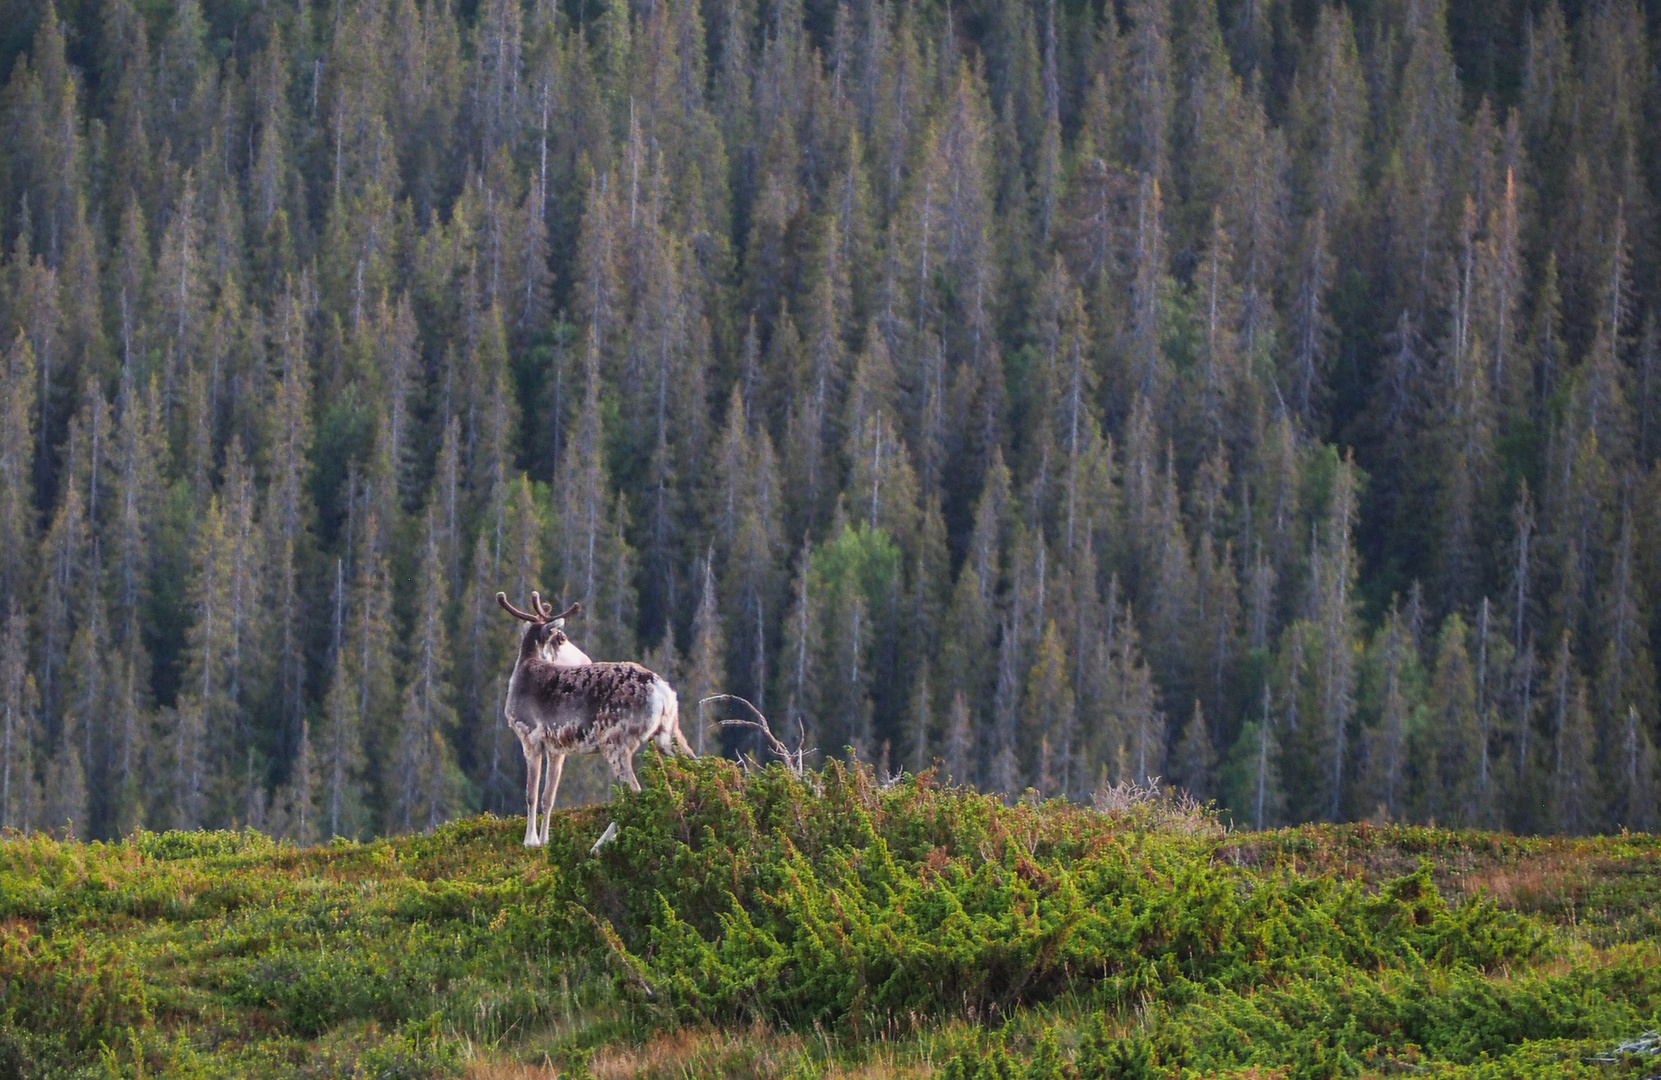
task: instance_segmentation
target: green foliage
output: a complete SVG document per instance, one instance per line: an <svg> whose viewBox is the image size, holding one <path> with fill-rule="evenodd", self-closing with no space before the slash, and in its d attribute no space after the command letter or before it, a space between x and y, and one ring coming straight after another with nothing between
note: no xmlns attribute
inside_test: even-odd
<svg viewBox="0 0 1661 1080"><path fill-rule="evenodd" d="M845 525L837 536L813 549L811 588L825 596L836 596L851 590L863 597L868 609L886 604L900 579L900 549L883 529L861 522L859 526Z"/></svg>
<svg viewBox="0 0 1661 1080"><path fill-rule="evenodd" d="M823 1032L818 1059L798 1046L792 1068L898 1038L928 1039L939 1075L974 1080L1212 1076L1343 1077L1405 1064L1459 1077L1622 1075L1583 1061L1653 1024L1661 1005L1661 965L1652 933L1597 951L1569 904L1512 889L1507 902L1462 889L1449 873L1538 875L1531 860L1551 858L1623 926L1652 899L1657 845L1647 837L1585 843L1572 858L1547 842L1419 829L1307 828L1240 839L1148 816L998 801L919 778L881 787L867 768L835 764L800 778L776 766L746 775L728 761L668 759L645 769L646 789L607 808L559 815L545 850L522 849L517 824L484 817L454 822L422 837L300 850L250 833L142 834L120 844L65 844L34 836L0 842L0 1064L28 1079L97 1068L107 1075L451 1075L472 1055L536 1045L576 1068L600 1047L649 1039L654 1032ZM754 1072L755 1054L711 1043L697 1070ZM619 824L616 840L591 857L587 849L609 819Z"/></svg>
<svg viewBox="0 0 1661 1080"><path fill-rule="evenodd" d="M917 783L877 790L866 772L834 765L823 773L823 796L811 797L804 782L774 769L739 787L732 766L669 762L662 783L618 810L619 841L603 851L598 865L663 868L629 885L627 895L583 911L606 924L620 991L689 1022L831 1023L854 1035L915 1017L966 1011L993 1016L1067 992L1085 992L1114 1008L1152 996L1181 1001L1217 987L1250 986L1280 973L1295 955L1327 955L1363 969L1483 968L1528 960L1545 944L1538 928L1488 902L1447 903L1422 867L1371 895L1359 884L1273 871L1259 875L1196 860L1206 841L1182 835L1090 830L1093 814L1055 807L1042 814ZM1088 846L1067 834L1095 831Z"/></svg>
<svg viewBox="0 0 1661 1080"><path fill-rule="evenodd" d="M517 760L498 713L513 635L488 600L499 587L585 602L572 635L592 656L652 660L695 702L726 690L772 708L810 749L921 768L938 756L961 782L1084 800L1098 783L1173 777L1238 821L1409 819L1581 834L1661 824L1661 696L1654 655L1661 565L1642 545L1661 522L1657 211L1655 5L1302 2L981 3L841 4L84 0L14 0L0 43L0 617L20 626L4 658L4 826L114 839L145 827L262 828L307 843L323 818L295 807L304 726L357 715L350 737L305 744L330 783L328 830L390 835L516 801ZM1394 610L1409 633L1383 657L1363 644ZM605 788L577 765L564 794L588 802ZM509 494L528 480L536 512Z"/></svg>

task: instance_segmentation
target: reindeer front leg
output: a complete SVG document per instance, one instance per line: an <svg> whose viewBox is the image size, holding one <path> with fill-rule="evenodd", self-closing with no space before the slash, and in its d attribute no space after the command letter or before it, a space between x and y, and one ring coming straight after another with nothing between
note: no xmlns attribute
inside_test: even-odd
<svg viewBox="0 0 1661 1080"><path fill-rule="evenodd" d="M547 842L551 823L551 815L562 773L566 755L549 750L544 750L549 760L545 770L546 779L544 784L540 836L542 844Z"/></svg>
<svg viewBox="0 0 1661 1080"><path fill-rule="evenodd" d="M543 840L537 828L540 793L543 779L545 754L541 741L532 730L516 722L512 722L511 726L519 739L526 762L527 827L522 846L529 847L541 846Z"/></svg>

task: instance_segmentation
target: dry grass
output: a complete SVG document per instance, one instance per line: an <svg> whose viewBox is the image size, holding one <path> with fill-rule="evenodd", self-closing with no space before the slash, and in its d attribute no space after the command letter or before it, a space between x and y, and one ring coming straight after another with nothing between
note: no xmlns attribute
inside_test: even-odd
<svg viewBox="0 0 1661 1080"><path fill-rule="evenodd" d="M604 1046L595 1051L588 1061L588 1074L598 1080L617 1080L745 1077L760 1080L802 1075L804 1063L809 1073L832 1080L925 1080L936 1071L931 1063L891 1049L878 1047L864 1062L834 1064L815 1058L801 1034L780 1033L758 1026L746 1031L691 1029L663 1033L642 1044ZM540 1063L486 1057L471 1062L464 1072L464 1080L555 1080L567 1074L547 1059Z"/></svg>
<svg viewBox="0 0 1661 1080"><path fill-rule="evenodd" d="M556 1080L562 1074L550 1064L531 1064L513 1061L493 1060L475 1060L463 1072L464 1080Z"/></svg>
<svg viewBox="0 0 1661 1080"><path fill-rule="evenodd" d="M659 1035L639 1046L605 1047L596 1052L590 1062L590 1069L596 1080L622 1080L643 1075L685 1071L694 1058L733 1049L745 1040L719 1032L681 1030Z"/></svg>
<svg viewBox="0 0 1661 1080"><path fill-rule="evenodd" d="M923 1062L900 1063L892 1060L879 1060L856 1066L836 1067L830 1069L822 1075L829 1080L919 1080L932 1076L936 1070L930 1065Z"/></svg>
<svg viewBox="0 0 1661 1080"><path fill-rule="evenodd" d="M1160 783L1159 776L1144 781L1128 780L1099 787L1092 795L1093 810L1109 818L1157 831L1197 837L1221 838L1225 831L1213 809L1201 803L1188 791Z"/></svg>
<svg viewBox="0 0 1661 1080"><path fill-rule="evenodd" d="M1548 903L1559 902L1574 895L1577 887L1586 880L1588 867L1584 858L1577 858L1567 853L1555 853L1524 859L1512 864L1478 868L1458 878L1457 885L1460 892L1484 895L1503 907L1511 909L1536 910Z"/></svg>

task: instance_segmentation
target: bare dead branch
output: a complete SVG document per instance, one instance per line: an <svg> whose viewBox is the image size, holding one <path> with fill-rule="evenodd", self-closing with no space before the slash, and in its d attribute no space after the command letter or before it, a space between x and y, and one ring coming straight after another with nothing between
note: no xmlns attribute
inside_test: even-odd
<svg viewBox="0 0 1661 1080"><path fill-rule="evenodd" d="M799 740L796 748L792 749L785 744L773 733L765 716L754 704L738 695L728 694L716 694L700 700L699 707L716 700L726 700L740 703L753 714L754 719L728 718L717 722L720 727L746 728L760 732L772 753L782 761L796 776L802 776L805 768L806 751Z"/></svg>

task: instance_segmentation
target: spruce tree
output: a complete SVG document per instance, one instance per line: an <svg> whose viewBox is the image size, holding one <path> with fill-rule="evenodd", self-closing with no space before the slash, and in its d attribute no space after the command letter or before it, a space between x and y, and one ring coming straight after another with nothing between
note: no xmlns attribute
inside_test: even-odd
<svg viewBox="0 0 1661 1080"><path fill-rule="evenodd" d="M14 607L8 616L0 643L0 827L26 832L40 825L40 794L36 766L36 748L43 734L39 719L39 696L29 662L25 617Z"/></svg>
<svg viewBox="0 0 1661 1080"><path fill-rule="evenodd" d="M403 831L429 830L460 812L460 781L451 741L456 722L445 614L449 594L440 552L441 522L435 507L430 504L426 512L415 596L415 622L406 674L396 753L395 826Z"/></svg>
<svg viewBox="0 0 1661 1080"><path fill-rule="evenodd" d="M1593 770L1593 734L1583 678L1574 670L1569 634L1565 632L1561 637L1551 676L1553 726L1546 820L1551 830L1560 834L1577 835L1589 831L1595 819L1597 795Z"/></svg>
<svg viewBox="0 0 1661 1080"><path fill-rule="evenodd" d="M1040 797L1064 795L1071 790L1078 729L1076 700L1074 696L1062 638L1053 619L1048 622L1037 648L1036 658L1027 676L1020 741L1027 760L1024 764Z"/></svg>
<svg viewBox="0 0 1661 1080"><path fill-rule="evenodd" d="M33 347L20 331L0 357L0 448L0 598L10 611L27 607L33 595L34 582L31 574L34 526L32 471L38 430L36 409L36 371Z"/></svg>
<svg viewBox="0 0 1661 1080"><path fill-rule="evenodd" d="M1478 820L1479 803L1481 719L1478 713L1476 677L1468 643L1469 627L1456 612L1445 621L1438 636L1437 655L1428 700L1430 707L1419 745L1421 816L1453 827L1471 826Z"/></svg>
<svg viewBox="0 0 1661 1080"><path fill-rule="evenodd" d="M690 717L696 718L692 741L697 752L703 754L706 741L706 725L703 721L704 710L700 702L712 695L725 692L723 688L726 678L726 647L718 607L712 559L706 554L700 576L700 597L692 625L692 641L687 660L688 680L683 684Z"/></svg>
<svg viewBox="0 0 1661 1080"><path fill-rule="evenodd" d="M1196 698L1191 716L1183 726L1172 754L1173 779L1200 800L1208 800L1214 792L1213 772L1217 758L1209 733L1209 727L1200 702Z"/></svg>

